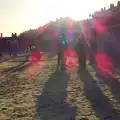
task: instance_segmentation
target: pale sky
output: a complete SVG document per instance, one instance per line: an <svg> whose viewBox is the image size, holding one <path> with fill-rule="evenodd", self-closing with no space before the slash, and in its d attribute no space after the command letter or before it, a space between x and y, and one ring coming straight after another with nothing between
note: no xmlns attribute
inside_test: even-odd
<svg viewBox="0 0 120 120"><path fill-rule="evenodd" d="M67 16L72 17L72 18L77 20L88 17L89 13L93 13L95 10L99 10L100 8L105 6L109 6L110 3L115 3L115 6L118 0L76 0L0 0L0 32L3 33L3 36L10 36L11 34L11 32L17 32L18 34L26 30L37 28L42 25L43 25L48 22L57 18Z"/></svg>

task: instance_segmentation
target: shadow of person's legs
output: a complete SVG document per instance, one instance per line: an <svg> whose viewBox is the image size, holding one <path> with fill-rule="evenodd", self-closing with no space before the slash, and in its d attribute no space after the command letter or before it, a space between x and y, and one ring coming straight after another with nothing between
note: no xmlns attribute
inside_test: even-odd
<svg viewBox="0 0 120 120"><path fill-rule="evenodd" d="M114 78L105 79L105 78L99 75L98 76L100 79L101 77L102 82L103 80L105 84L109 86L112 93L114 97L119 103L117 104L120 104L120 81L118 79Z"/></svg>
<svg viewBox="0 0 120 120"><path fill-rule="evenodd" d="M23 67L21 66L25 65L26 62L25 61L21 63L16 66L9 68L3 71L6 72L12 72L20 67Z"/></svg>
<svg viewBox="0 0 120 120"><path fill-rule="evenodd" d="M92 77L86 70L82 69L79 72L81 82L82 80L84 84L84 88L85 94L87 98L91 103L92 107L96 114L96 117L97 115L100 119L101 120L119 120L117 112L114 110L113 112L113 107L111 103L110 103L108 98L104 95L95 81L95 79L94 81Z"/></svg>
<svg viewBox="0 0 120 120"><path fill-rule="evenodd" d="M68 80L68 76L66 72L60 71L62 72L56 72L51 75L48 81L45 85L43 90L42 95L39 96L37 102L37 113L39 118L40 116L40 120L75 120L76 112L75 108L72 108L68 103L67 104L65 100L67 96L66 87L67 89Z"/></svg>

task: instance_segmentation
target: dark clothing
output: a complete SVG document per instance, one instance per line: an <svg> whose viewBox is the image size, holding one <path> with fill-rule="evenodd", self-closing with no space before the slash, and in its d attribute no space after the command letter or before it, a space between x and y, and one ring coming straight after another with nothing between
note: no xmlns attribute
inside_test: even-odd
<svg viewBox="0 0 120 120"><path fill-rule="evenodd" d="M86 58L85 49L84 38L82 38L78 40L76 46L76 48L75 49L78 56L79 69L81 67L86 68Z"/></svg>
<svg viewBox="0 0 120 120"><path fill-rule="evenodd" d="M58 69L59 69L63 70L65 66L64 63L64 54L58 53L57 68Z"/></svg>
<svg viewBox="0 0 120 120"><path fill-rule="evenodd" d="M90 63L94 63L94 60L95 54L97 51L97 43L95 41L91 40L90 41L90 50L91 48L90 55Z"/></svg>
<svg viewBox="0 0 120 120"><path fill-rule="evenodd" d="M0 53L0 59L4 58L3 57L2 53Z"/></svg>
<svg viewBox="0 0 120 120"><path fill-rule="evenodd" d="M62 44L61 41L59 41L58 46L58 53L57 51L58 56L57 65L57 69L61 68L59 69L63 70L65 69L64 58L64 53L67 48L68 45L66 44Z"/></svg>

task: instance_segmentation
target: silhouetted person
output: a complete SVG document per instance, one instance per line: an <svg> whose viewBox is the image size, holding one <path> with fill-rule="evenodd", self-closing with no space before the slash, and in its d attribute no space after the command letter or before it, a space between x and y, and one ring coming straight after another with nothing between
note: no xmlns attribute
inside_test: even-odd
<svg viewBox="0 0 120 120"><path fill-rule="evenodd" d="M81 67L86 68L86 60L85 47L84 41L85 39L83 35L84 34L81 34L78 39L76 45L76 49L75 47L76 51L76 54L77 52L78 57L79 69Z"/></svg>
<svg viewBox="0 0 120 120"><path fill-rule="evenodd" d="M62 33L60 37L60 39L58 43L58 54L57 52L58 56L57 65L57 70L62 69L60 70L65 70L64 56L64 53L68 46L66 39L66 37L64 33Z"/></svg>
<svg viewBox="0 0 120 120"><path fill-rule="evenodd" d="M90 53L90 63L93 64L94 63L95 55L96 51L97 53L97 41L96 36L97 32L96 34L95 30L92 30L92 36L90 40L89 39L90 50L91 48Z"/></svg>
<svg viewBox="0 0 120 120"><path fill-rule="evenodd" d="M0 55L0 59L3 59L3 56L1 52Z"/></svg>
<svg viewBox="0 0 120 120"><path fill-rule="evenodd" d="M90 43L91 50L90 53L90 63L93 64L94 62L95 55L97 47L97 43L93 40L91 40Z"/></svg>

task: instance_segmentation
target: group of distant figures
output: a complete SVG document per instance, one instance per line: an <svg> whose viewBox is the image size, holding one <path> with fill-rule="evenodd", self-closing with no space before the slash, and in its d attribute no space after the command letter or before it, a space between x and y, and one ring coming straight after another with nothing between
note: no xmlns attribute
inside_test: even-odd
<svg viewBox="0 0 120 120"><path fill-rule="evenodd" d="M4 44L6 45L2 45L5 46L7 49L8 53L10 57L15 57L17 54L19 47L19 45L18 40L6 40L8 41ZM3 59L4 57L4 56L3 52L0 52L0 59ZM5 51L5 53L6 53L6 52Z"/></svg>

